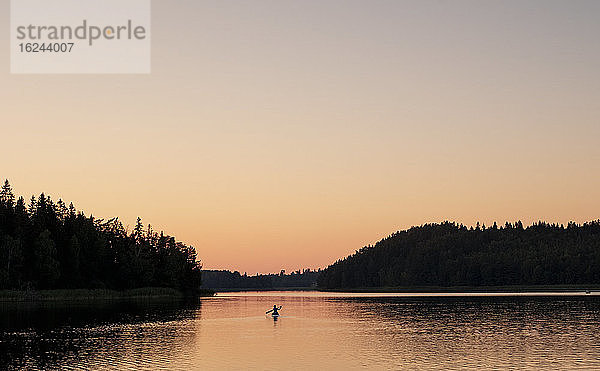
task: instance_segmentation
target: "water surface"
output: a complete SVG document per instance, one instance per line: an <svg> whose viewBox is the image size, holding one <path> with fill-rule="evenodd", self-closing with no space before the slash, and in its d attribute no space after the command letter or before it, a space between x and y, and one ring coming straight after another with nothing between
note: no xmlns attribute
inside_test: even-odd
<svg viewBox="0 0 600 371"><path fill-rule="evenodd" d="M594 295L534 294L362 294L299 292L245 292L225 293L191 302L111 302L87 304L28 304L24 303L0 304L0 369L190 369L274 369L339 368L416 369L503 368L512 367L537 369L600 368L600 297ZM280 318L275 320L263 313L274 305L283 305Z"/></svg>

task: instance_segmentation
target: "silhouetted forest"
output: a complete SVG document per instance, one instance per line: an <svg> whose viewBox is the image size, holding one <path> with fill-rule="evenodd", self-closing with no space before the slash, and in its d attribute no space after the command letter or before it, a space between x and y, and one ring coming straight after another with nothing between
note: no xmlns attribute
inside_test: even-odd
<svg viewBox="0 0 600 371"><path fill-rule="evenodd" d="M139 217L132 231L128 232L117 218L106 220L88 217L75 209L72 203L67 206L61 199L56 202L42 193L38 198L32 197L27 205L23 197L16 199L7 179L0 191L0 289L106 288L119 290L143 287L168 287L191 291L199 289L201 269L194 248L177 241L173 237L153 231L151 226L144 227Z"/></svg>
<svg viewBox="0 0 600 371"><path fill-rule="evenodd" d="M363 247L354 254L336 262L323 271L318 280L319 287L326 288L429 286L468 286L600 284L600 220L581 225L569 222L568 226L538 222L526 228L519 222L498 227L495 222L492 227L479 226L469 228L454 223L428 224L392 234L372 246Z"/></svg>
<svg viewBox="0 0 600 371"><path fill-rule="evenodd" d="M241 274L237 271L233 272L224 270L202 270L202 287L209 289L264 289L287 288L306 288L315 286L320 271L305 269L286 274L283 270L278 274L268 274L249 276L245 274Z"/></svg>

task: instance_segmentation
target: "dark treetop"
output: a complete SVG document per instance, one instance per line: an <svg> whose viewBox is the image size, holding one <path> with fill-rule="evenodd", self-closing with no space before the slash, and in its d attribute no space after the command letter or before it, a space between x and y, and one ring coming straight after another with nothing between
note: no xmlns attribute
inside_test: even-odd
<svg viewBox="0 0 600 371"><path fill-rule="evenodd" d="M492 227L478 226L469 228L453 223L429 224L394 233L372 246L363 247L354 254L336 262L324 270L317 281L320 288L395 287L424 286L492 286L515 285L563 285L600 284L600 220L580 225L571 222L567 226L538 222L526 228L519 222L498 227L495 222Z"/></svg>
<svg viewBox="0 0 600 371"><path fill-rule="evenodd" d="M194 248L177 241L172 237L154 232L149 224L145 229L139 217L133 230L129 234L117 218L108 220L96 219L92 216L87 217L81 212L77 212L72 203L68 206L60 199L57 203L43 193L36 199L33 195L27 207L23 198L16 199L7 180L0 190L0 289L108 288L113 289L126 289L151 286L156 287L169 287L185 290L196 290L200 285L200 265Z"/></svg>

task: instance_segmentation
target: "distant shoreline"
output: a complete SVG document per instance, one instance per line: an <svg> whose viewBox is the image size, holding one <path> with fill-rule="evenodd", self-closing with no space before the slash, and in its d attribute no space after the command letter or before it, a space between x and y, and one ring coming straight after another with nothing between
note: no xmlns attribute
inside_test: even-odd
<svg viewBox="0 0 600 371"><path fill-rule="evenodd" d="M349 292L364 293L368 292L379 293L487 293L519 293L542 292L566 292L564 293L595 291L600 291L600 284L592 285L519 285L497 286L450 286L446 287L440 286L423 286L401 287L372 287L350 288L335 288L333 289L319 288L315 291L330 292Z"/></svg>
<svg viewBox="0 0 600 371"><path fill-rule="evenodd" d="M142 299L179 299L191 297L197 297L214 296L214 291L205 289L201 289L192 295L172 288L163 288L147 287L120 291L116 290L98 289L70 289L48 290L33 290L29 291L13 290L0 290L0 302L41 302L64 301L103 300L119 300Z"/></svg>
<svg viewBox="0 0 600 371"><path fill-rule="evenodd" d="M216 292L248 292L291 291L299 291L353 293L534 293L538 292L571 293L600 292L600 283L593 285L531 285L527 286L523 285L491 286L450 286L446 287L434 286L392 287L372 287L350 288L339 288L331 289L315 287L289 287L267 288L212 288Z"/></svg>
<svg viewBox="0 0 600 371"><path fill-rule="evenodd" d="M253 288L210 288L205 290L211 290L217 292L235 292L256 291L322 291L315 287L285 287L263 288Z"/></svg>

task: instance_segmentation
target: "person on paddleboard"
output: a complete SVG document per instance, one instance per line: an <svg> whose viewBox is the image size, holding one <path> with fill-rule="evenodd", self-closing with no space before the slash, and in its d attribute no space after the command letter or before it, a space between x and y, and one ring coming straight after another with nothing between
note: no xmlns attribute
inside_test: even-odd
<svg viewBox="0 0 600 371"><path fill-rule="evenodd" d="M274 304L273 309L272 309L266 312L266 314L268 314L272 312L272 315L279 315L279 312L278 311L282 309L282 305L281 307L280 305L278 309L276 305L275 306Z"/></svg>

